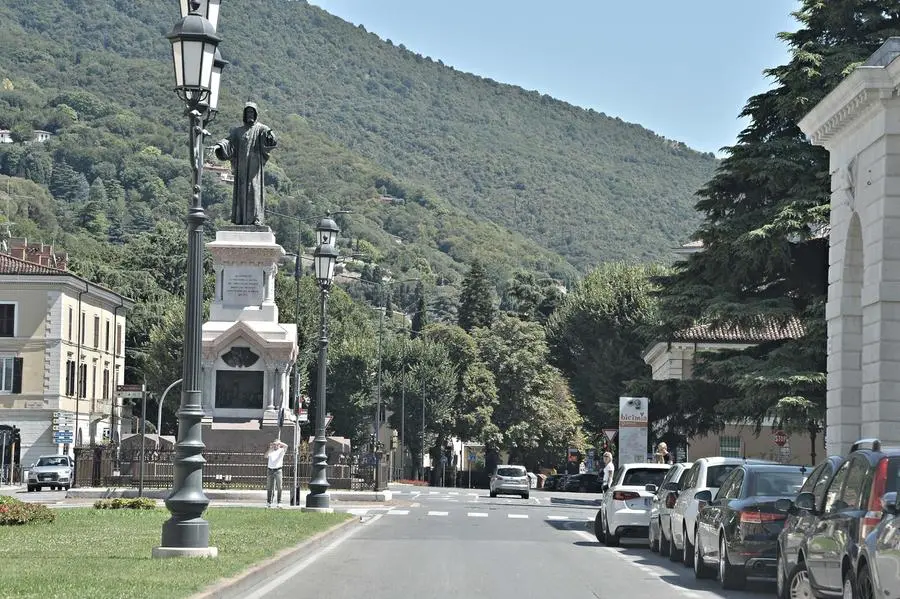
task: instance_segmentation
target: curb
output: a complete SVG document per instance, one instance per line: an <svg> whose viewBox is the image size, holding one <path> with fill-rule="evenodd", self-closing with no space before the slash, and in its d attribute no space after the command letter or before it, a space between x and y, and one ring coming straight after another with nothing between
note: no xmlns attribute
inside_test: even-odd
<svg viewBox="0 0 900 599"><path fill-rule="evenodd" d="M300 542L296 545L283 550L264 561L256 564L236 575L221 580L201 591L189 597L189 599L210 599L227 597L229 592L252 577L264 579L283 570L282 561L294 561L301 554L306 554L312 548L323 544L342 533L352 526L359 526L361 522L361 517L355 517L347 520Z"/></svg>
<svg viewBox="0 0 900 599"><path fill-rule="evenodd" d="M138 497L138 489L128 488L73 488L66 493L66 499L103 499L120 497L131 498ZM393 501L393 491L368 492L362 491L348 491L338 490L329 492L331 499L338 502L374 502L383 503ZM204 493L208 499L222 501L259 501L264 502L266 498L266 490L225 490L206 488ZM170 489L145 489L143 495L145 497L164 500L170 494ZM305 497L306 493L301 493L301 500Z"/></svg>

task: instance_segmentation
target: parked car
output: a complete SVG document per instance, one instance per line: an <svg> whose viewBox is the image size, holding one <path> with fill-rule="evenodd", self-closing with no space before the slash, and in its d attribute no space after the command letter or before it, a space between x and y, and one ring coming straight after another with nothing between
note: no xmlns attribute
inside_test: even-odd
<svg viewBox="0 0 900 599"><path fill-rule="evenodd" d="M779 499L790 500L797 495L809 472L807 468L800 466L767 464L763 465L742 465L732 471L722 484L715 496L708 490L698 491L694 497L701 506L694 535L694 573L697 578L711 578L717 575L723 589L743 588L747 575L762 577L774 577L776 570L776 550L779 536L787 516L774 506Z"/></svg>
<svg viewBox="0 0 900 599"><path fill-rule="evenodd" d="M543 490L560 490L558 486L559 482L564 479L564 475L556 474L550 474L546 479L543 486Z"/></svg>
<svg viewBox="0 0 900 599"><path fill-rule="evenodd" d="M654 493L648 490L648 485L660 486L669 468L668 464L634 463L622 465L616 470L611 484L602 497L601 506L595 518L595 534L599 541L611 546L617 545L621 537L647 538L649 529L651 504Z"/></svg>
<svg viewBox="0 0 900 599"><path fill-rule="evenodd" d="M602 474L594 472L589 472L569 476L565 484L565 491L588 493L598 493L602 491Z"/></svg>
<svg viewBox="0 0 900 599"><path fill-rule="evenodd" d="M803 538L798 549L797 562L787 576L787 588L792 593L798 593L802 596L832 596L857 597L855 578L858 566L857 559L867 536L882 522L881 500L886 493L898 491L898 471L900 467L900 448L884 448L876 438L856 442L852 451L834 474L825 492L825 504L820 512L816 506L814 493L808 492L800 493L792 503L783 502L786 510L809 511L816 519Z"/></svg>
<svg viewBox="0 0 900 599"><path fill-rule="evenodd" d="M490 497L497 497L498 494L515 494L520 496L525 499L529 498L530 483L525 467L520 465L498 465L490 480Z"/></svg>
<svg viewBox="0 0 900 599"><path fill-rule="evenodd" d="M776 592L779 599L787 599L791 596L787 584L787 574L791 572L796 564L799 547L806 535L815 524L817 519L814 514L823 512L826 496L826 490L834 474L845 460L844 456L830 456L814 468L801 488L799 493L813 493L815 510L801 510L793 507L793 502L781 502L775 506L785 510L786 518L783 529L779 535L776 554Z"/></svg>
<svg viewBox="0 0 900 599"><path fill-rule="evenodd" d="M699 512L699 504L695 496L699 491L708 490L713 494L717 493L722 483L734 469L744 464L771 464L775 462L759 460L746 460L742 458L722 457L697 458L683 480L682 488L670 513L670 538L672 542L669 554L670 561L682 560L685 566L693 566L694 549L692 544L696 525L696 519Z"/></svg>
<svg viewBox="0 0 900 599"><path fill-rule="evenodd" d="M857 599L873 599L877 597L895 597L900 586L900 516L900 507L897 503L897 492L887 492L881 499L883 517L881 522L872 533L867 536L865 542L861 545L855 575Z"/></svg>
<svg viewBox="0 0 900 599"><path fill-rule="evenodd" d="M51 490L62 489L68 490L71 485L74 466L73 460L68 455L49 455L40 457L29 469L27 485L27 492L40 491L44 486L48 486Z"/></svg>
<svg viewBox="0 0 900 599"><path fill-rule="evenodd" d="M670 529L670 514L678 495L681 481L692 466L691 461L672 465L653 497L651 502L650 522L648 532L648 539L651 551L659 552L664 556L668 556L671 544Z"/></svg>

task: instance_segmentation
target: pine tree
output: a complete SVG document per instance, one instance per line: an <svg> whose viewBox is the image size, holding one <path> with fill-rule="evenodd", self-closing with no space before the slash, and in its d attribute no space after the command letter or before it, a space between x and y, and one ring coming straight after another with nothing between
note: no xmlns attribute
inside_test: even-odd
<svg viewBox="0 0 900 599"><path fill-rule="evenodd" d="M741 114L751 121L720 165L715 176L699 193L697 208L705 217L696 235L705 248L677 266L675 274L659 281L663 284L660 312L666 336L698 323L708 323L724 331L800 321L806 331L799 338L766 342L743 351L721 352L698 361L694 376L730 387L732 395L720 401L718 409L726 418L754 422L758 428L766 418L774 418L783 426L816 434L824 420L826 345L824 310L827 289L828 243L825 232L828 221L830 181L827 152L808 143L796 123L848 74L850 69L866 59L888 36L900 34L900 6L889 0L805 0L795 14L802 27L797 32L780 34L792 51L790 63L765 72L776 81L773 89L750 98Z"/></svg>
<svg viewBox="0 0 900 599"><path fill-rule="evenodd" d="M426 301L424 294L424 288L420 282L417 288L417 298L415 312L412 319L411 328L411 336L414 338L418 337L421 332L428 325Z"/></svg>
<svg viewBox="0 0 900 599"><path fill-rule="evenodd" d="M495 314L493 292L483 264L476 258L472 263L470 270L463 282L463 287L460 297L460 305L458 313L458 325L470 333L474 328L489 326L494 322Z"/></svg>

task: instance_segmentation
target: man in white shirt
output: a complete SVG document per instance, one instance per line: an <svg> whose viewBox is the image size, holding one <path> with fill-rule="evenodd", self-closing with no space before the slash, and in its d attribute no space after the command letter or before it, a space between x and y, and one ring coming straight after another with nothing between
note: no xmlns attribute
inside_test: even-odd
<svg viewBox="0 0 900 599"><path fill-rule="evenodd" d="M276 491L276 507L280 508L281 497L282 493L282 476L283 460L288 446L279 439L275 439L268 447L266 454L268 460L267 479L267 508L272 507L273 491Z"/></svg>

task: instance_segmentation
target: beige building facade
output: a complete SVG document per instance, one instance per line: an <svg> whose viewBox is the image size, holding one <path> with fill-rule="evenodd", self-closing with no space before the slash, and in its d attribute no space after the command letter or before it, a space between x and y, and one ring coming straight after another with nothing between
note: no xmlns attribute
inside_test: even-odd
<svg viewBox="0 0 900 599"><path fill-rule="evenodd" d="M68 272L65 255L55 254L47 245L28 246L26 241L13 239L8 254L0 253L0 426L18 428L20 445L14 450L17 464L27 467L41 455L71 452L72 446L105 443L118 438L121 432L122 408L114 399L117 385L124 381L126 312L133 304L129 299ZM72 431L70 443L61 435L54 435L54 414L68 415Z"/></svg>

